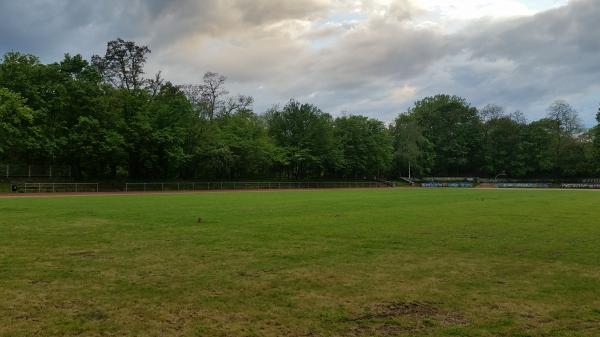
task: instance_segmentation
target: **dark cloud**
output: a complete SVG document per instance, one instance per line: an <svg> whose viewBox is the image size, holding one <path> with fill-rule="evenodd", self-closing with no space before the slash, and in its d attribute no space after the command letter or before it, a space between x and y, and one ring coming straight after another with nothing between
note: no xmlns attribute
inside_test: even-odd
<svg viewBox="0 0 600 337"><path fill-rule="evenodd" d="M121 37L149 45L153 51L148 73L164 69L165 75L177 82L195 82L204 71L212 70L227 74L232 88L255 95L259 111L293 97L310 100L331 112L338 113L344 110L376 116L388 120L420 97L441 92L462 95L477 105L492 103L505 105L508 110L521 109L533 119L542 116L547 105L557 98L568 99L579 109L587 123L591 125L600 75L600 8L594 0L573 0L566 6L525 17L475 21L455 26L451 23L423 24L418 20L424 10L415 5L418 1L398 0L388 5L377 0L347 1L341 0L105 0L0 1L0 52L15 50L37 54L47 63L60 58L64 52L81 53L85 56L103 52L107 40Z"/></svg>
<svg viewBox="0 0 600 337"><path fill-rule="evenodd" d="M480 22L469 26L463 34L464 51L470 56L467 63L457 68L455 79L464 87L473 86L490 99L494 97L504 104L517 108L537 105L538 110L530 112L538 118L544 112L538 106L549 104L555 99L594 93L588 91L595 86L600 75L600 64L598 60L600 56L600 7L592 0L573 1L567 6L540 13L534 16L487 24ZM589 125L596 106L581 102L572 102L579 107ZM489 71L480 72L476 65L481 63L494 64L510 64L510 66ZM493 88L481 87L481 80ZM472 97L482 97L481 93ZM466 77L466 73L473 74Z"/></svg>

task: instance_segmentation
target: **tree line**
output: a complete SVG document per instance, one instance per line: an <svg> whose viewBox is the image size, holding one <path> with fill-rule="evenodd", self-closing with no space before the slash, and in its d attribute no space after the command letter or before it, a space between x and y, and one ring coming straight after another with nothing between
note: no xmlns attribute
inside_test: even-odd
<svg viewBox="0 0 600 337"><path fill-rule="evenodd" d="M144 69L150 48L119 39L108 43L105 55L92 57L90 62L79 55L67 55L59 62L44 65L36 56L14 52L6 53L0 65L0 162L41 165L69 165L73 176L80 179L294 179L390 179L405 176L490 176L567 178L596 176L600 170L600 127L584 130L576 110L564 101L556 101L549 107L546 118L528 122L520 112L506 113L502 107L493 104L479 110L461 97L445 95L423 98L389 124L359 115L334 117L311 104L292 100L283 106L275 106L261 115L253 111L253 98L245 95L230 95L226 88L226 77L216 73L208 72L196 84L176 85L164 79L160 73L147 78Z"/></svg>

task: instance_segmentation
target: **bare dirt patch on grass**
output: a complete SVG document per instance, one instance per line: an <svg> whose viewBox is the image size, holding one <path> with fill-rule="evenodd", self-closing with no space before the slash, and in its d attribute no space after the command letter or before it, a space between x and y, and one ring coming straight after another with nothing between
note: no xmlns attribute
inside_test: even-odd
<svg viewBox="0 0 600 337"><path fill-rule="evenodd" d="M410 302L398 302L378 304L365 309L363 313L355 317L348 320L352 326L343 334L347 336L395 336L416 333L423 333L435 328L467 325L468 321L459 313L450 312L442 309L435 305L430 303L412 301Z"/></svg>

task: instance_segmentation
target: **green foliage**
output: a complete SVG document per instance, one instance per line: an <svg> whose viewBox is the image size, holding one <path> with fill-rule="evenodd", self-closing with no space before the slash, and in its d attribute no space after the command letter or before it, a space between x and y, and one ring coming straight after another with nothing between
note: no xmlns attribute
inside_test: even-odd
<svg viewBox="0 0 600 337"><path fill-rule="evenodd" d="M592 154L593 162L592 169L594 173L599 174L600 172L600 107L597 113L596 118L598 125L591 130L590 129L590 134L593 139L593 145Z"/></svg>
<svg viewBox="0 0 600 337"><path fill-rule="evenodd" d="M495 176L499 174L504 174L510 177L525 176L529 171L524 160L527 156L524 150L525 135L527 131L527 126L516 121L507 116L500 116L491 119L482 126L484 130L483 135L484 172L491 176Z"/></svg>
<svg viewBox="0 0 600 337"><path fill-rule="evenodd" d="M334 134L340 143L343 158L341 171L344 177L356 179L368 177L370 179L380 177L389 170L392 158L393 148L390 135L384 124L380 121L361 116L350 116L346 117L337 118L334 123Z"/></svg>
<svg viewBox="0 0 600 337"><path fill-rule="evenodd" d="M0 87L0 161L9 161L21 157L29 155L30 151L36 151L39 144L39 129L34 126L34 113L32 109L26 105L26 100L22 98L19 94L11 92L10 90Z"/></svg>
<svg viewBox="0 0 600 337"><path fill-rule="evenodd" d="M409 110L409 114L413 116L425 136L431 143L435 152L434 163L434 171L444 175L476 174L479 169L481 150L481 121L478 116L477 109L471 106L462 98L456 96L438 95L433 97L428 97L418 102Z"/></svg>
<svg viewBox="0 0 600 337"><path fill-rule="evenodd" d="M583 131L576 112L567 102L557 101L549 107L547 118L527 124L520 112L507 115L502 107L490 104L479 111L461 97L445 95L427 97L417 102L390 125L362 116L333 117L313 105L292 100L282 108L275 108L260 117L252 109L253 97L241 95L228 96L225 76L208 71L200 80L200 84L176 85L162 79L160 72L150 80L144 77L144 67L150 48L118 39L108 43L105 55L92 57L91 64L80 55L65 55L61 62L43 65L36 56L12 52L6 54L0 64L0 160L18 164L63 165L71 167L73 176L80 179L108 178L153 179L234 179L270 178L291 179L391 179L407 175L418 176L495 176L503 173L512 177L550 176L557 177L584 177L600 173L600 128Z"/></svg>
<svg viewBox="0 0 600 337"><path fill-rule="evenodd" d="M314 105L300 103L293 100L280 110L276 109L269 112L267 117L269 132L275 143L281 150L281 162L288 176L297 179L303 179L311 176L316 177L322 177L339 169L342 163L342 154L338 140L334 137L332 116L323 112Z"/></svg>
<svg viewBox="0 0 600 337"><path fill-rule="evenodd" d="M401 176L425 176L431 172L434 162L435 154L432 143L423 133L423 129L418 123L413 115L401 114L396 120L391 129L393 135L394 145L394 172Z"/></svg>

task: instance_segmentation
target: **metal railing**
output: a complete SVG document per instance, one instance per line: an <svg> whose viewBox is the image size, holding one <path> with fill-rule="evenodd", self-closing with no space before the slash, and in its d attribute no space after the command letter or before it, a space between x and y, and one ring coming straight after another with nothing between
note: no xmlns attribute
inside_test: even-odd
<svg viewBox="0 0 600 337"><path fill-rule="evenodd" d="M16 192L25 193L74 193L95 192L99 192L99 183L25 183L23 184L16 185Z"/></svg>
<svg viewBox="0 0 600 337"><path fill-rule="evenodd" d="M382 182L201 182L157 183L126 183L125 188L125 192L158 192L181 191L203 191L226 190L268 190L291 189L317 189L340 188L377 188L390 187L390 185Z"/></svg>

